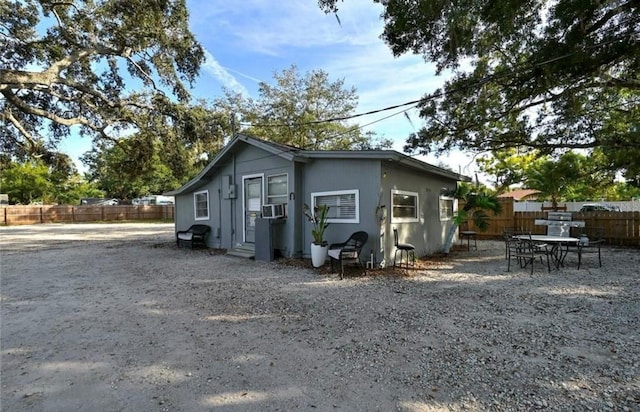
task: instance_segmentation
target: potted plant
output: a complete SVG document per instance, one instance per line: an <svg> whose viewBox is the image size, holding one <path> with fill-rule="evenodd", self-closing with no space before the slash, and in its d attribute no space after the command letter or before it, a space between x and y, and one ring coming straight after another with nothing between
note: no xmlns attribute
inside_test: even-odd
<svg viewBox="0 0 640 412"><path fill-rule="evenodd" d="M321 267L325 263L328 251L328 242L324 240L324 233L329 224L327 224L329 207L326 205L314 206L313 211L306 203L303 210L306 217L313 224L312 233L313 240L311 246L312 263L314 267Z"/></svg>

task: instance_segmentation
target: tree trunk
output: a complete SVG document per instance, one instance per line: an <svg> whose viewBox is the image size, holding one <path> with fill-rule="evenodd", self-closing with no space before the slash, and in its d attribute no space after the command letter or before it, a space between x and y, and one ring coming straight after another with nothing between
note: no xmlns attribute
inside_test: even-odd
<svg viewBox="0 0 640 412"><path fill-rule="evenodd" d="M454 222L447 233L445 240L444 249L444 253L448 255L449 252L453 242L453 240L455 233L459 226L458 224Z"/></svg>

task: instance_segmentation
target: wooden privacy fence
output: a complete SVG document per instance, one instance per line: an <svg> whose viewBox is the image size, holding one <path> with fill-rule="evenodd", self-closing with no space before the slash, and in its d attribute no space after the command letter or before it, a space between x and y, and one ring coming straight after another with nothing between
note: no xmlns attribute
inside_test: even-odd
<svg viewBox="0 0 640 412"><path fill-rule="evenodd" d="M70 205L54 205L30 206L5 206L1 208L3 215L3 225L11 225L49 223L74 223L104 221L122 221L155 220L161 219L174 220L174 205L107 205L103 206L89 205L74 206Z"/></svg>
<svg viewBox="0 0 640 412"><path fill-rule="evenodd" d="M603 228L606 241L611 244L640 247L640 212L572 212L572 219L585 221L585 228ZM547 226L535 225L535 219L547 219L547 213L542 211L534 212L514 212L512 199L501 199L503 209L501 214L495 216L489 212L490 220L489 229L485 232L481 232L470 223L469 230L475 230L479 239L498 239L502 238L503 229L509 227L521 228L534 234L546 234ZM579 228L574 228L573 231L579 231Z"/></svg>

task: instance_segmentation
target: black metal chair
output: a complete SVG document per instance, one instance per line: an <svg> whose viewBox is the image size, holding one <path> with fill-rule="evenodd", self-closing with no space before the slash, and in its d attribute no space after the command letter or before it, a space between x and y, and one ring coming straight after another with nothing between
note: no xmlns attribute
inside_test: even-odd
<svg viewBox="0 0 640 412"><path fill-rule="evenodd" d="M583 255L591 253L597 253L599 267L602 267L602 257L601 246L605 243L604 234L604 227L598 227L594 228L585 228L579 236L578 235L579 241L575 244L571 245L567 245L565 256L570 252L578 253L578 264L577 269L580 269Z"/></svg>
<svg viewBox="0 0 640 412"><path fill-rule="evenodd" d="M509 253L509 241L515 236L526 234L522 229L514 227L504 227L502 230L502 236L505 243L505 259L508 259Z"/></svg>
<svg viewBox="0 0 640 412"><path fill-rule="evenodd" d="M546 244L532 241L530 234L525 235L513 236L509 238L507 246L508 252L508 271L510 271L511 261L513 258L518 262L521 268L526 268L530 263L531 267L531 275L533 275L534 263L539 258L541 263L544 263L543 257L546 257L548 272L550 272L550 259L551 251Z"/></svg>
<svg viewBox="0 0 640 412"><path fill-rule="evenodd" d="M328 255L330 256L331 270L333 271L335 261L340 263L340 278L344 279L344 268L345 264L354 263L358 263L364 270L365 275L366 273L366 266L364 266L360 258L362 250L368 239L368 234L363 231L359 231L352 234L347 241L340 243L334 243L329 245Z"/></svg>
<svg viewBox="0 0 640 412"><path fill-rule="evenodd" d="M209 233L211 229L208 225L200 224L194 224L188 229L184 231L176 231L176 242L178 247L180 246L181 242L190 244L192 249L197 245L206 246L206 238Z"/></svg>
<svg viewBox="0 0 640 412"><path fill-rule="evenodd" d="M394 256L394 268L396 265L396 261L398 252L400 252L401 257L400 258L400 268L402 265L402 261L403 255L406 256L406 267L409 268L409 255L411 255L412 268L415 263L415 248L412 244L406 243L399 243L398 232L396 228L393 229L394 235L394 244L396 248Z"/></svg>

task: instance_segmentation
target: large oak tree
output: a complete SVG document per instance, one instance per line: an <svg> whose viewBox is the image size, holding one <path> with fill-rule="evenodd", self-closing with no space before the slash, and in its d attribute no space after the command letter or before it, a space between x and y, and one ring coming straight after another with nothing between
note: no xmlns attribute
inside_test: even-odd
<svg viewBox="0 0 640 412"><path fill-rule="evenodd" d="M544 153L575 148L586 149L599 148L610 157L612 166L625 170L630 178L640 176L640 17L640 3L636 0L553 0L373 0L383 5L384 31L381 35L396 56L409 52L423 55L425 59L436 63L438 74L449 70L453 75L443 88L425 95L420 105L425 127L408 137L406 150L419 152L444 151L454 148L479 152L518 147L536 149ZM326 12L338 12L339 0L320 0L319 4Z"/></svg>
<svg viewBox="0 0 640 412"><path fill-rule="evenodd" d="M273 75L274 83L260 82L257 99L249 98L227 90L224 97L215 101L217 106L239 118L238 129L242 128L244 132L279 143L311 150L361 150L390 147L391 143L388 139L381 138L374 133L363 131L360 125L347 121L354 115L358 100L356 89L352 87L346 87L343 80L330 81L329 74L322 70L313 70L302 75L294 64L289 68Z"/></svg>
<svg viewBox="0 0 640 412"><path fill-rule="evenodd" d="M186 113L184 104L189 100L188 86L196 77L204 56L203 50L188 28L188 11L184 0L112 0L62 1L0 1L0 144L3 151L18 158L41 157L54 157L59 142L70 135L74 126L83 135L93 138L96 143L107 140L116 141L124 135L155 128L155 133L160 136L171 128L186 131L193 127L194 116ZM188 140L200 137L183 133L180 137Z"/></svg>

